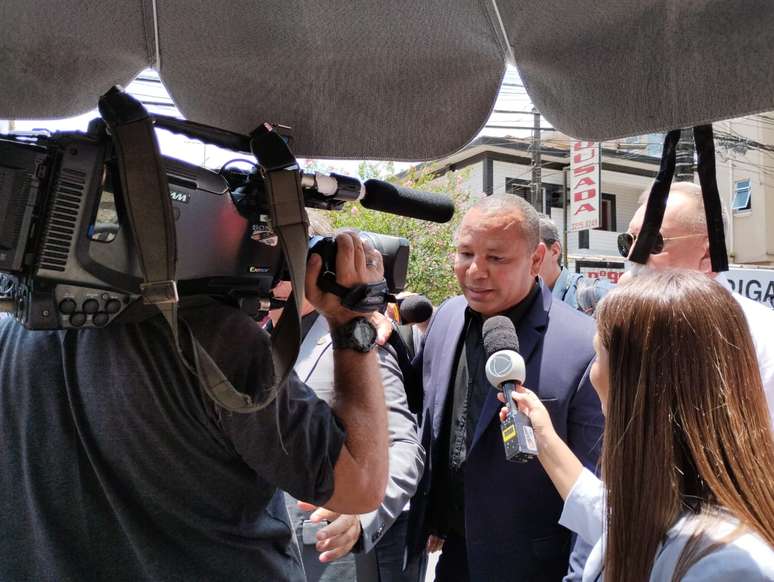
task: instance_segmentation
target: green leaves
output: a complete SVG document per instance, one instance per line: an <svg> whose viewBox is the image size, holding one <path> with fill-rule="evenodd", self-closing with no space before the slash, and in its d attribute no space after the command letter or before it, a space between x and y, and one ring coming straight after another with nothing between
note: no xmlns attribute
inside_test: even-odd
<svg viewBox="0 0 774 582"><path fill-rule="evenodd" d="M411 169L399 176L387 177L388 181L414 189L442 193L451 197L455 204L455 216L449 224L439 224L365 209L356 204L347 204L342 212L330 215L334 228L352 228L403 237L409 240L411 246L407 290L423 294L436 305L451 296L458 294L459 290L453 271L454 247L454 233L470 201L470 195L462 188L466 177L463 172L449 172L438 178L432 166L424 165ZM361 178L382 178L389 170L374 162L362 162L360 170Z"/></svg>

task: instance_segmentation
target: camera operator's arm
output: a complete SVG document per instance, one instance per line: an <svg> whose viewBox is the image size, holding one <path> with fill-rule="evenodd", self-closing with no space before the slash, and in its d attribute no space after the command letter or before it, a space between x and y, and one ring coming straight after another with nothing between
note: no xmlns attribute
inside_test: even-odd
<svg viewBox="0 0 774 582"><path fill-rule="evenodd" d="M388 437L385 400L375 352L362 353L351 349L336 349L334 353L334 375L335 397L333 405L334 412L346 428L346 439L335 466L333 496L324 504L329 510L342 513L365 513L378 508L384 496L388 475ZM381 255L376 250L366 250L355 233L342 233L337 236L336 279L341 286L348 287L363 283L375 283L383 278ZM306 285L306 297L328 321L332 331L363 315L344 308L338 297L330 293L323 293L316 284L321 267L320 257L312 253L307 270Z"/></svg>

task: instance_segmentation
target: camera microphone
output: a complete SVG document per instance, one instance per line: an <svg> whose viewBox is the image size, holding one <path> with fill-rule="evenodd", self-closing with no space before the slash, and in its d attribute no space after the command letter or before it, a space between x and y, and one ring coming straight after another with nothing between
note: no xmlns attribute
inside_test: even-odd
<svg viewBox="0 0 774 582"><path fill-rule="evenodd" d="M487 357L485 368L487 379L496 388L504 393L508 414L505 420L501 422L501 431L507 461L525 462L535 457L538 453L537 446L533 430L528 417L519 410L511 395L516 386L522 384L526 375L524 360L518 352L519 345L514 326L510 319L504 316L494 316L484 322L482 331L483 343Z"/></svg>
<svg viewBox="0 0 774 582"><path fill-rule="evenodd" d="M451 199L443 195L419 191L399 186L380 180L371 179L364 182L365 194L360 201L363 207L370 209L433 222L444 223L452 219L454 212L454 205Z"/></svg>
<svg viewBox="0 0 774 582"><path fill-rule="evenodd" d="M301 180L302 187L319 194L323 198L346 202L351 201L359 201L362 206L369 209L432 222L443 223L450 221L454 214L454 202L444 195L419 191L399 186L380 180L370 179L361 184L358 179L338 174L302 173Z"/></svg>
<svg viewBox="0 0 774 582"><path fill-rule="evenodd" d="M400 304L399 310L400 320L401 324L407 324L424 323L433 315L433 305L424 295L411 295L404 298Z"/></svg>

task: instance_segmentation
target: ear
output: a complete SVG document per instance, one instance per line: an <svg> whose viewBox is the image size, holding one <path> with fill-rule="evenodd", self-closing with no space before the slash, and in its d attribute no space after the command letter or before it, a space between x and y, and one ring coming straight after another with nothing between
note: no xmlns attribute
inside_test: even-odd
<svg viewBox="0 0 774 582"><path fill-rule="evenodd" d="M541 241L537 246L532 256L531 257L530 274L533 277L537 277L540 271L541 266L545 257L547 248L545 244Z"/></svg>
<svg viewBox="0 0 774 582"><path fill-rule="evenodd" d="M562 253L562 248L558 241L557 243L556 241L551 245L550 252L550 253L554 261L558 261Z"/></svg>
<svg viewBox="0 0 774 582"><path fill-rule="evenodd" d="M710 253L710 249L709 238L704 242L702 247L703 251L702 255L699 261L698 270L703 273L708 275L712 273L712 267Z"/></svg>

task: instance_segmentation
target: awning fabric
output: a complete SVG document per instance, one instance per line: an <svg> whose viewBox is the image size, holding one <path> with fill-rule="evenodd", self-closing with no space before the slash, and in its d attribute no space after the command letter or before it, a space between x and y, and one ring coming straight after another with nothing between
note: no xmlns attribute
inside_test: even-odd
<svg viewBox="0 0 774 582"><path fill-rule="evenodd" d="M143 68L155 67L182 113L191 120L246 133L265 120L293 127L293 149L298 156L417 160L439 158L463 147L477 134L491 112L508 60L513 59L535 105L555 127L573 136L597 140L680 127L774 109L774 2L766 0L409 0L343 2L335 0L99 0L4 0L0 5L0 118L62 118L94 109L98 96L114 84L127 85Z"/></svg>

